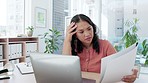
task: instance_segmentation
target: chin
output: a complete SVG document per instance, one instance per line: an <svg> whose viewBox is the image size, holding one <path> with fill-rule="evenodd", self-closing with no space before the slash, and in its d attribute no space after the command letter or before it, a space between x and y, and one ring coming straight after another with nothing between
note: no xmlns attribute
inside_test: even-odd
<svg viewBox="0 0 148 83"><path fill-rule="evenodd" d="M91 40L90 42L84 42L87 44L91 44Z"/></svg>

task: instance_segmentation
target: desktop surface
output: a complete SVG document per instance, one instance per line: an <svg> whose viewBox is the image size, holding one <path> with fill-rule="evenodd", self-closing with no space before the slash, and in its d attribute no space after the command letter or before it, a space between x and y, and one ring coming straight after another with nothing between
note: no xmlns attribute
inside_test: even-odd
<svg viewBox="0 0 148 83"><path fill-rule="evenodd" d="M0 83L37 83L35 78L34 74L28 74L22 75L18 69L19 68L15 67L13 75L9 78L11 79L0 80ZM99 83L99 79L100 75L98 73L86 72L82 72L82 78L90 79L95 80L96 80L96 83ZM148 74L140 74L138 79L137 77L137 80L133 83L147 83L148 81ZM125 82L121 82L119 83L123 83Z"/></svg>

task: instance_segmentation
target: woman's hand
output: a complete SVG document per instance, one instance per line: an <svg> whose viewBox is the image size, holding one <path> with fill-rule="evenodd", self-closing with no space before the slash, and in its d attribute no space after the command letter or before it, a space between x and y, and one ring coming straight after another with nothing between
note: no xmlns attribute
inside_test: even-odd
<svg viewBox="0 0 148 83"><path fill-rule="evenodd" d="M70 42L72 40L72 35L76 33L76 30L75 29L76 29L77 25L73 22L67 27L67 30L66 30L66 40ZM74 30L75 30L75 31Z"/></svg>
<svg viewBox="0 0 148 83"><path fill-rule="evenodd" d="M133 71L133 74L131 75L124 76L122 79L122 81L130 83L132 83L136 80L137 76L137 74L138 70L136 69L131 70Z"/></svg>
<svg viewBox="0 0 148 83"><path fill-rule="evenodd" d="M63 49L62 54L67 55L71 55L72 54L71 51L71 46L72 34L73 36L76 32L76 30L75 30L77 26L73 21L67 28L66 33L66 38L64 40Z"/></svg>

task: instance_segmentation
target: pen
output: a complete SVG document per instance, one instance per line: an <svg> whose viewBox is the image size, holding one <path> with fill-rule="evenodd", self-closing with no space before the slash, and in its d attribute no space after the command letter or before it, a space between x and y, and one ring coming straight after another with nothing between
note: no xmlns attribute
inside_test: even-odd
<svg viewBox="0 0 148 83"><path fill-rule="evenodd" d="M4 78L0 78L0 80L6 79L10 79L10 77L2 77Z"/></svg>
<svg viewBox="0 0 148 83"><path fill-rule="evenodd" d="M8 72L8 69L2 69L4 70L0 70L0 74Z"/></svg>

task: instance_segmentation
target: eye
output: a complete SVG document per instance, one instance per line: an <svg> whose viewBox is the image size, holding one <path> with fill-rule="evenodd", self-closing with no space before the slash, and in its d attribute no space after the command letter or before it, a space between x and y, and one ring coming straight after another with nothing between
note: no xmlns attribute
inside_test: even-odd
<svg viewBox="0 0 148 83"><path fill-rule="evenodd" d="M83 30L79 30L78 33L83 33L84 31Z"/></svg>
<svg viewBox="0 0 148 83"><path fill-rule="evenodd" d="M87 30L91 30L91 27L88 27Z"/></svg>
<svg viewBox="0 0 148 83"><path fill-rule="evenodd" d="M88 28L88 30L91 30L91 28Z"/></svg>
<svg viewBox="0 0 148 83"><path fill-rule="evenodd" d="M83 31L78 32L81 33L83 33Z"/></svg>

